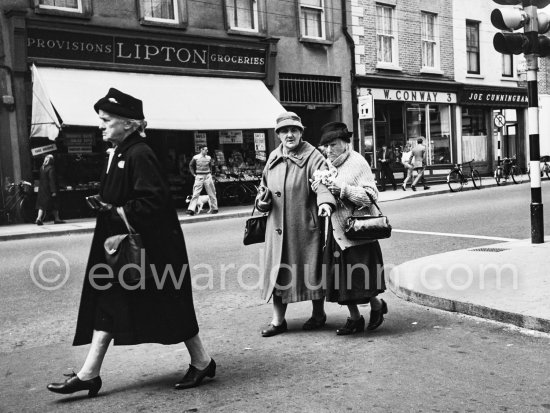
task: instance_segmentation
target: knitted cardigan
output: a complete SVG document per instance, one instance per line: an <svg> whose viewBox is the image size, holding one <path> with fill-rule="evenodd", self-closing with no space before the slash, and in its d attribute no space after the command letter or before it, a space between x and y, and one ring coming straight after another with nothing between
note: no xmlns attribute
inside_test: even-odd
<svg viewBox="0 0 550 413"><path fill-rule="evenodd" d="M332 162L328 162L330 168L336 168L337 174L334 180L335 184L341 188L340 199L345 202L337 202L336 210L331 214L331 221L333 228L335 240L342 250L358 245L368 243L374 241L356 240L351 240L346 237L344 233L347 218L353 214L352 205L359 207L365 207L359 214L363 215L367 212L371 215L379 215L378 209L372 204L370 199L367 194L367 191L376 202L378 198L378 191L376 187L374 176L368 163L359 153L349 149Z"/></svg>

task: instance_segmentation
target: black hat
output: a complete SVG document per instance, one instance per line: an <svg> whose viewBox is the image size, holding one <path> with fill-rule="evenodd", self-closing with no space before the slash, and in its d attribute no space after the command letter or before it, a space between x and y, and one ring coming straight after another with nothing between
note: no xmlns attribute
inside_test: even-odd
<svg viewBox="0 0 550 413"><path fill-rule="evenodd" d="M142 120L144 119L142 101L120 91L114 88L110 88L106 96L97 101L93 107L97 114L101 110L116 115L131 119Z"/></svg>
<svg viewBox="0 0 550 413"><path fill-rule="evenodd" d="M350 142L352 134L352 132L349 132L346 125L341 122L330 122L321 127L321 136L319 145L325 145L331 142L336 139L340 139L347 142Z"/></svg>

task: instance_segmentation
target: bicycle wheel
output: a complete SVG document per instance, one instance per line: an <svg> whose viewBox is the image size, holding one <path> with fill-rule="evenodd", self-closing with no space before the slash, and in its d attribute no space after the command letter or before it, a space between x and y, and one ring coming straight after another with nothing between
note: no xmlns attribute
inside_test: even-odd
<svg viewBox="0 0 550 413"><path fill-rule="evenodd" d="M477 170L473 170L471 176L471 180L472 178L474 188L479 189L481 189L482 183L481 177L478 171Z"/></svg>
<svg viewBox="0 0 550 413"><path fill-rule="evenodd" d="M519 184L523 182L523 177L520 166L514 165L511 170L510 173L511 176L513 181L515 184Z"/></svg>
<svg viewBox="0 0 550 413"><path fill-rule="evenodd" d="M548 179L550 179L550 165L546 164L544 166L544 171Z"/></svg>
<svg viewBox="0 0 550 413"><path fill-rule="evenodd" d="M497 185L499 186L501 185L502 175L502 171L499 166L498 168L497 166L497 170L495 170L494 177Z"/></svg>
<svg viewBox="0 0 550 413"><path fill-rule="evenodd" d="M451 171L447 177L447 182L449 187L452 192L458 192L462 190L463 186L462 178L460 173L458 171L454 170L452 171Z"/></svg>

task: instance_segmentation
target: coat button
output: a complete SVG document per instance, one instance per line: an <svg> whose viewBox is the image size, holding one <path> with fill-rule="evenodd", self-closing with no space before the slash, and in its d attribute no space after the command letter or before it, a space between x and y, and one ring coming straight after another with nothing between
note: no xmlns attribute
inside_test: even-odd
<svg viewBox="0 0 550 413"><path fill-rule="evenodd" d="M282 193L281 195L281 192L278 191L274 194L278 197L281 197Z"/></svg>
<svg viewBox="0 0 550 413"><path fill-rule="evenodd" d="M282 231L280 228L277 228L276 231L279 235L283 232Z"/></svg>

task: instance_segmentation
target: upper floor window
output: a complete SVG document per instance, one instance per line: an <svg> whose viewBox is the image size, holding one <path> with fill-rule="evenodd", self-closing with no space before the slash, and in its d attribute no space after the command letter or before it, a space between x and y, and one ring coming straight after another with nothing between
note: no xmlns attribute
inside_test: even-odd
<svg viewBox="0 0 550 413"><path fill-rule="evenodd" d="M466 40L467 62L467 73L476 74L480 74L480 58L479 35L479 22L471 21L466 21Z"/></svg>
<svg viewBox="0 0 550 413"><path fill-rule="evenodd" d="M514 76L513 67L513 55L511 54L503 54L502 57L502 76L507 77L512 77Z"/></svg>
<svg viewBox="0 0 550 413"><path fill-rule="evenodd" d="M319 39L326 39L325 26L325 0L300 0L300 13L301 31L303 37Z"/></svg>
<svg viewBox="0 0 550 413"><path fill-rule="evenodd" d="M230 29L246 30L258 32L258 13L257 0L226 0L227 8L228 23Z"/></svg>
<svg viewBox="0 0 550 413"><path fill-rule="evenodd" d="M140 20L142 24L152 25L183 26L186 22L186 0L140 0L139 4Z"/></svg>
<svg viewBox="0 0 550 413"><path fill-rule="evenodd" d="M422 67L439 68L439 44L437 28L437 15L430 13L422 12L421 32L422 54Z"/></svg>
<svg viewBox="0 0 550 413"><path fill-rule="evenodd" d="M91 0L34 0L34 4L35 12L39 14L47 14L71 16L82 17L90 17L92 13L91 4Z"/></svg>
<svg viewBox="0 0 550 413"><path fill-rule="evenodd" d="M393 7L382 5L376 5L376 22L377 44L377 58L378 62L388 63L393 65L397 65L397 34L396 21L394 15L395 11Z"/></svg>

